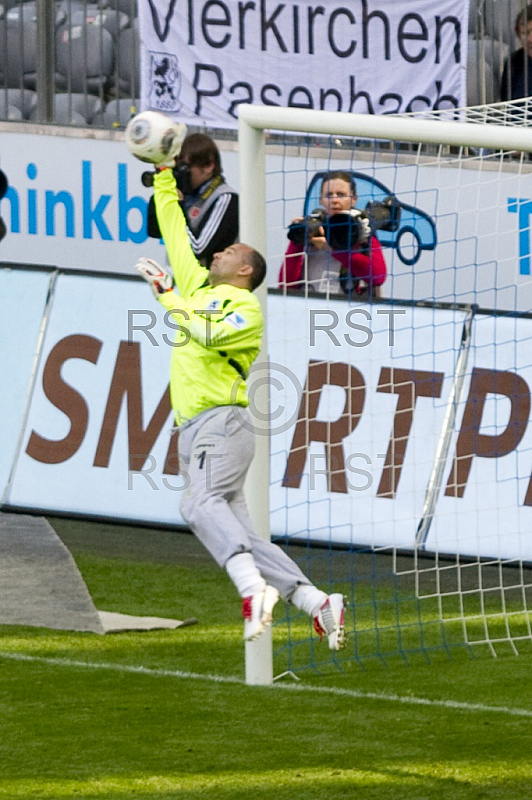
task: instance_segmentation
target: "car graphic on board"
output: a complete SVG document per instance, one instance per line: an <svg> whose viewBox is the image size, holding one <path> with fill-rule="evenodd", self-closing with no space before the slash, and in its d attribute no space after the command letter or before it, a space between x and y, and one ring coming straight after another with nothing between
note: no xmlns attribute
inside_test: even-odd
<svg viewBox="0 0 532 800"><path fill-rule="evenodd" d="M402 202L384 184L364 173L352 170L341 170L349 173L355 179L358 197L356 207L363 211L369 203L391 205L394 212L388 225L373 231L383 247L389 247L395 249L400 260L407 265L414 265L419 259L423 250L434 250L437 243L436 225L433 219L425 212L415 207ZM313 177L306 193L303 213L305 217L320 206L319 198L322 181L331 171L319 171Z"/></svg>

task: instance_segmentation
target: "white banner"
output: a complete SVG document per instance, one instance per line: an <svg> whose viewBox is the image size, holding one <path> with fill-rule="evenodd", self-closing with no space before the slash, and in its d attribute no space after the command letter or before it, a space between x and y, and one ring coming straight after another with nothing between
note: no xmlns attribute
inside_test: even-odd
<svg viewBox="0 0 532 800"><path fill-rule="evenodd" d="M393 0L355 0L349 3L333 0L302 4L299 0L261 0L245 3L229 0L138 0L141 29L141 108L161 110L187 123L236 128L238 104L247 103L361 113L384 114L465 106L468 16L468 0L412 0L407 5Z"/></svg>

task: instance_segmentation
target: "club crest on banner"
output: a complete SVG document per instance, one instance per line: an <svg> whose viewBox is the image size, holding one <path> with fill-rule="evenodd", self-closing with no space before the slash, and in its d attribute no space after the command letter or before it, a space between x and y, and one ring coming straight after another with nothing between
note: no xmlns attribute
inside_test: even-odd
<svg viewBox="0 0 532 800"><path fill-rule="evenodd" d="M182 104L179 98L181 86L181 74L179 69L178 60L175 55L150 51L150 91L149 102L150 108L166 112L178 112Z"/></svg>

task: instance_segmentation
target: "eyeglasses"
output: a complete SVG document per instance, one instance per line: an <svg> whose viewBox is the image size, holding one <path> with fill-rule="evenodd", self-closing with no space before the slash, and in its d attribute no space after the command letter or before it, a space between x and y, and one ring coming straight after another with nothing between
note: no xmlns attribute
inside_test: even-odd
<svg viewBox="0 0 532 800"><path fill-rule="evenodd" d="M353 197L353 194L349 192L344 192L341 191L337 192L327 192L321 195L325 198L330 199L337 198L342 199L349 198Z"/></svg>

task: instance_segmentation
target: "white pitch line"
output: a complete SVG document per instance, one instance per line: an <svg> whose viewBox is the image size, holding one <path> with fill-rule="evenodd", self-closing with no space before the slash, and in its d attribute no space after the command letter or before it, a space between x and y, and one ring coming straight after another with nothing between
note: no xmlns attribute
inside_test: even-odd
<svg viewBox="0 0 532 800"><path fill-rule="evenodd" d="M0 651L0 659L22 662L39 663L57 667L92 669L161 677L206 681L212 683L240 685L250 689L264 689L272 691L288 691L338 696L422 706L439 707L468 712L489 712L521 717L532 718L532 710L505 706L492 706L448 700L437 700L417 697L352 690L335 687L298 684L285 684L275 683L270 686L247 686L243 680L234 676L223 676L166 669L108 663L109 662L88 662Z"/></svg>

